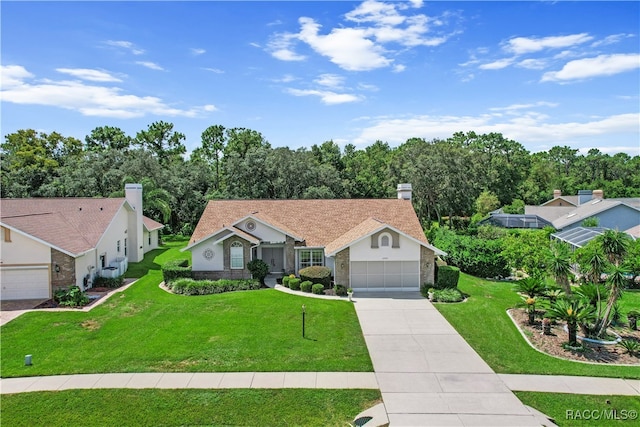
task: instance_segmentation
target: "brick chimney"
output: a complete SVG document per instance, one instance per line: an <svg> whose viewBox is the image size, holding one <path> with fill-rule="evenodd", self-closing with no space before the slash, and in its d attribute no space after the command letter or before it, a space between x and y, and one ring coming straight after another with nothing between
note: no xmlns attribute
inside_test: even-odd
<svg viewBox="0 0 640 427"><path fill-rule="evenodd" d="M554 190L553 191L553 197L554 199L558 198L562 196L562 191L558 189Z"/></svg>
<svg viewBox="0 0 640 427"><path fill-rule="evenodd" d="M398 184L397 187L397 191L398 199L411 200L412 198L412 185L409 183L405 183L403 184Z"/></svg>
<svg viewBox="0 0 640 427"><path fill-rule="evenodd" d="M593 190L593 199L604 199L604 195L603 190L599 189L597 190Z"/></svg>

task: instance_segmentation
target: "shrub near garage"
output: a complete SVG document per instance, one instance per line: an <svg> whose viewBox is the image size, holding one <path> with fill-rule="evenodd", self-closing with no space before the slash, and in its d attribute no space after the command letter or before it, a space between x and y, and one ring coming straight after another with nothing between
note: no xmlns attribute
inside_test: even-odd
<svg viewBox="0 0 640 427"><path fill-rule="evenodd" d="M303 281L300 285L300 289L304 292L310 293L312 290L313 283L310 281Z"/></svg>
<svg viewBox="0 0 640 427"><path fill-rule="evenodd" d="M324 294L324 285L317 283L312 286L312 293L315 294L321 295Z"/></svg>

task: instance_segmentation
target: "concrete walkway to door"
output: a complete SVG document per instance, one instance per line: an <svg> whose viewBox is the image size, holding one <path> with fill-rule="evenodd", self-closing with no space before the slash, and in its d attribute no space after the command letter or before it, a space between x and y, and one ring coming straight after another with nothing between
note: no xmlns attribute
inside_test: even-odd
<svg viewBox="0 0 640 427"><path fill-rule="evenodd" d="M547 418L521 403L500 378L480 357L433 306L418 293L359 293L354 304L372 361L388 417L391 426L528 426L553 425Z"/></svg>

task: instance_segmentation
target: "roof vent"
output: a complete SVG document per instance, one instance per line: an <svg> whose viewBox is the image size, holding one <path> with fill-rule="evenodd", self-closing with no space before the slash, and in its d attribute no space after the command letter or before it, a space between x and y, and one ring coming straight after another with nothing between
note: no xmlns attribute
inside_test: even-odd
<svg viewBox="0 0 640 427"><path fill-rule="evenodd" d="M81 211L82 211L82 207L79 207L78 210Z"/></svg>

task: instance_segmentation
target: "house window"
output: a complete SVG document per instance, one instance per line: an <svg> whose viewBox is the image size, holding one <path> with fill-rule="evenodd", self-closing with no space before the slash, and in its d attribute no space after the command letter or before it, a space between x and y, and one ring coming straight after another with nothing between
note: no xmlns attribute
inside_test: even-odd
<svg viewBox="0 0 640 427"><path fill-rule="evenodd" d="M127 256L127 240L125 237L124 242L124 255Z"/></svg>
<svg viewBox="0 0 640 427"><path fill-rule="evenodd" d="M117 242L117 251L119 254L121 247L121 242L119 239Z"/></svg>
<svg viewBox="0 0 640 427"><path fill-rule="evenodd" d="M151 238L151 233L149 233L148 238L148 245L151 246L152 239Z"/></svg>
<svg viewBox="0 0 640 427"><path fill-rule="evenodd" d="M241 242L236 241L231 244L230 251L230 265L231 269L244 269L244 248Z"/></svg>
<svg viewBox="0 0 640 427"><path fill-rule="evenodd" d="M316 249L314 250L300 250L300 269L305 268L311 266L320 266L324 265L323 260L323 249Z"/></svg>
<svg viewBox="0 0 640 427"><path fill-rule="evenodd" d="M390 245L390 236L387 234L382 234L380 237L379 247L389 247Z"/></svg>

